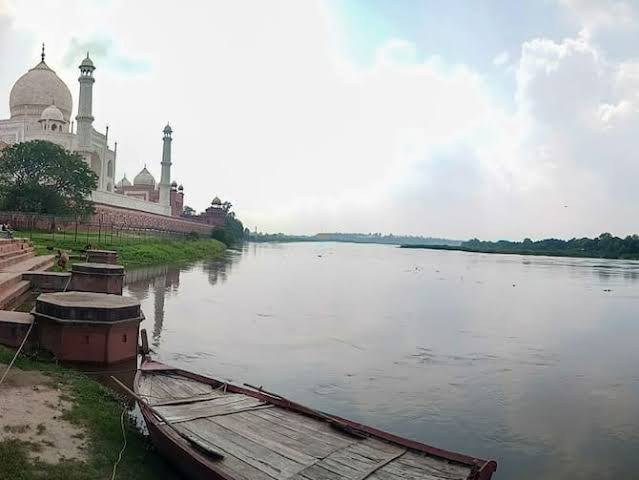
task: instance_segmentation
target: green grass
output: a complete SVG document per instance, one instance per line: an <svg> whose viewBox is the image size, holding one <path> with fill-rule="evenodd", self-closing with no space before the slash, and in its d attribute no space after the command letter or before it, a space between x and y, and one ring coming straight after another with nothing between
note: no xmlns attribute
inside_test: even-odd
<svg viewBox="0 0 639 480"><path fill-rule="evenodd" d="M122 436L120 418L124 405L115 393L88 377L79 373L48 362L29 359L21 356L17 359L15 367L26 370L38 370L50 376L54 382L61 384L67 389L73 407L63 413L63 418L85 429L87 433L88 458L86 462L66 461L53 465L29 459L29 451L42 447L37 444L9 439L0 442L0 479L25 480L47 479L54 480L101 480L110 478L112 469L122 445ZM118 468L116 478L120 480L147 479L152 480L177 478L153 449L149 441L137 429L127 414L125 423L127 440L127 447ZM9 364L14 352L0 346L0 363Z"/></svg>
<svg viewBox="0 0 639 480"><path fill-rule="evenodd" d="M98 234L92 234L89 238L89 243L92 248L118 251L118 262L126 267L134 267L165 263L175 263L195 260L210 256L216 256L222 254L226 247L223 243L213 239L199 239L195 240L181 239L170 239L158 237L145 237L141 242L124 242L120 244L105 242L103 236L98 243ZM59 248L77 254L87 246L87 235L79 236L76 241L71 234L64 237L59 234L54 235L30 232L16 232L15 236L20 237L31 238L37 255L56 253Z"/></svg>

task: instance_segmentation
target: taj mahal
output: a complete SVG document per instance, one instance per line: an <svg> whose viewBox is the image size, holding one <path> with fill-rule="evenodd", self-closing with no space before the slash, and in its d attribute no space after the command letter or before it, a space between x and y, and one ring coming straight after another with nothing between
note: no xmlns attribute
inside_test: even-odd
<svg viewBox="0 0 639 480"><path fill-rule="evenodd" d="M171 161L172 127L167 124L162 131L161 177L158 183L145 166L130 182L125 175L116 184L117 144L110 148L107 127L105 133L97 130L93 127L94 118L92 112L96 66L88 54L79 64L79 99L74 123L72 95L67 85L45 61L45 52L43 44L40 62L20 77L12 87L9 98L10 119L0 119L0 151L12 144L36 140L45 140L59 145L70 151L80 154L98 177L97 188L92 194L93 202L112 215L119 212L120 216L130 212L142 212L155 215L178 217L182 215L184 200L184 188L171 178ZM190 220L215 226L222 217L220 200L216 197L211 207L200 217Z"/></svg>

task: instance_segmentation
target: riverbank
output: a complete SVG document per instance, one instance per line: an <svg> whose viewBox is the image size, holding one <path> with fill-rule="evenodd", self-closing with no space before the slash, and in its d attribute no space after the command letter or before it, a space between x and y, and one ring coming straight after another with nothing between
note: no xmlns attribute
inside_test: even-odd
<svg viewBox="0 0 639 480"><path fill-rule="evenodd" d="M127 268L169 263L176 263L197 260L203 258L222 255L227 247L221 242L214 239L177 239L149 239L141 243L121 244L103 243L90 239L91 248L117 251L119 263ZM58 249L79 254L87 245L86 239L75 241L71 238L40 238L36 236L32 239L37 255L56 253ZM19 231L15 236L21 236Z"/></svg>
<svg viewBox="0 0 639 480"><path fill-rule="evenodd" d="M425 245L401 245L400 248L415 249L445 250L450 251L459 251L471 253L496 254L508 254L513 255L536 256L564 257L579 258L621 259L626 260L639 260L639 254L625 254L621 255L607 254L597 254L592 252L555 250L538 250L500 249L477 249L459 246L449 246L439 245L435 246Z"/></svg>
<svg viewBox="0 0 639 480"><path fill-rule="evenodd" d="M0 389L0 447L0 478L23 480L40 479L61 480L100 479L111 478L113 467L123 446L123 426L126 434L127 446L118 465L116 479L142 479L173 478L166 464L154 450L147 438L139 431L127 414L121 417L126 405L115 393L87 376L45 361L33 360L20 356ZM0 346L0 372L4 372L13 355L13 351Z"/></svg>

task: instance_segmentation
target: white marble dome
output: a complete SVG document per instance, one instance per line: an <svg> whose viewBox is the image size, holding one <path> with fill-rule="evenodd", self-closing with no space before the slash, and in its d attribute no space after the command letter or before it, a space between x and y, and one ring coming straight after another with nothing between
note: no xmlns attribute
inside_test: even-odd
<svg viewBox="0 0 639 480"><path fill-rule="evenodd" d="M154 178L151 173L147 170L146 165L134 178L133 184L136 186L140 185L149 186L155 186L156 182Z"/></svg>
<svg viewBox="0 0 639 480"><path fill-rule="evenodd" d="M41 115L40 120L45 120L65 122L64 121L63 113L60 110L56 105L51 105L43 111Z"/></svg>
<svg viewBox="0 0 639 480"><path fill-rule="evenodd" d="M131 185L131 183L126 176L126 174L125 174L122 179L118 182L116 186L119 188L132 186Z"/></svg>
<svg viewBox="0 0 639 480"><path fill-rule="evenodd" d="M73 106L71 92L67 86L45 62L41 61L37 66L31 69L17 80L10 93L10 108L11 118L17 118L26 115L39 117L45 109L53 104L62 112L64 121L69 122Z"/></svg>

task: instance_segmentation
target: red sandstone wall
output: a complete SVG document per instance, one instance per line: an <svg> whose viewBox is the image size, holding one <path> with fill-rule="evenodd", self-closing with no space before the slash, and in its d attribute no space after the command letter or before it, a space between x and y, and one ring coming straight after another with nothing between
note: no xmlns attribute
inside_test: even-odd
<svg viewBox="0 0 639 480"><path fill-rule="evenodd" d="M182 218L166 216L111 206L96 204L96 213L94 217L94 221L106 224L126 225L137 228L149 228L186 233L193 231L203 234L211 233L212 225L188 220ZM224 222L223 218L218 220L214 226L222 226Z"/></svg>
<svg viewBox="0 0 639 480"><path fill-rule="evenodd" d="M154 229L173 232L188 233L194 231L207 236L215 226L224 226L224 215L214 217L202 215L199 221L189 220L182 217L173 217L95 203L96 214L85 223L92 224L91 229L98 230L98 225L124 227L146 229ZM14 229L57 230L73 231L75 227L75 219L71 218L36 215L18 212L0 212L0 223L10 224ZM82 225L81 230L85 231L88 226Z"/></svg>

